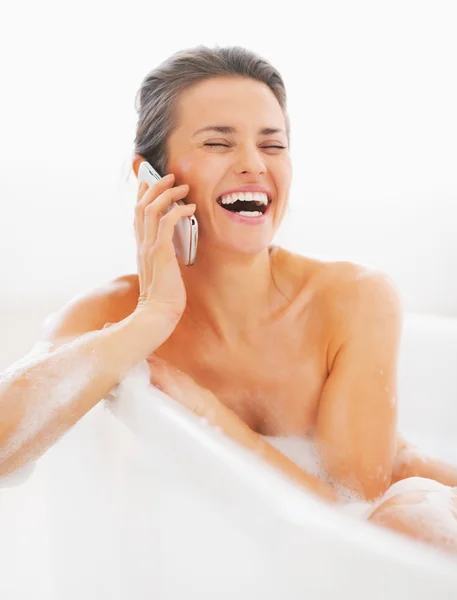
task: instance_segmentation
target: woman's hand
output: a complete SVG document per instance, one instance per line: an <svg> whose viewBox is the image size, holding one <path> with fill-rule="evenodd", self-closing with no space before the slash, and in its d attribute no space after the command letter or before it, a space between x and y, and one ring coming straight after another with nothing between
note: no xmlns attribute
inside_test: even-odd
<svg viewBox="0 0 457 600"><path fill-rule="evenodd" d="M277 468L310 491L328 501L335 501L335 494L329 484L320 480L315 476L305 472L288 458L268 443L245 423L231 410L227 407L209 390L201 386L186 374L173 367L153 353L146 359L150 366L150 380L154 385L193 412L207 419L209 424L219 428L229 437L236 442L255 453L268 463Z"/></svg>
<svg viewBox="0 0 457 600"><path fill-rule="evenodd" d="M151 383L159 389L199 416L210 418L212 409L214 409L219 402L216 396L209 390L203 387L196 382L189 376L171 365L153 353L146 360L149 366L150 378Z"/></svg>
<svg viewBox="0 0 457 600"><path fill-rule="evenodd" d="M137 261L140 291L137 310L151 310L155 312L159 311L176 324L181 317L186 305L186 293L173 243L173 236L175 227L180 218L191 216L195 210L195 204L173 206L171 211L165 214L169 206L174 202L187 196L189 189L187 184L173 187L174 175L171 173L150 187L144 181L139 185L134 224L137 244Z"/></svg>

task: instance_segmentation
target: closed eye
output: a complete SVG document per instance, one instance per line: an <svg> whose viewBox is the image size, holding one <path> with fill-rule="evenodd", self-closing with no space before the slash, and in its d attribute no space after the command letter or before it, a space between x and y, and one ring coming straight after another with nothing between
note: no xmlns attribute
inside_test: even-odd
<svg viewBox="0 0 457 600"><path fill-rule="evenodd" d="M210 147L217 146L230 147L229 145L217 143L206 143L205 146L212 146ZM273 146L269 146L261 147L262 148L274 148L283 149L287 148L283 146L271 145Z"/></svg>

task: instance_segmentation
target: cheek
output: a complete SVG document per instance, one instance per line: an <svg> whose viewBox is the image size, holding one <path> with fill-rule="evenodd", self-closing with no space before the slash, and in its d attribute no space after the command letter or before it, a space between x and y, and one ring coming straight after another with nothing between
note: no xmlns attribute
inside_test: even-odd
<svg viewBox="0 0 457 600"><path fill-rule="evenodd" d="M277 187L277 191L281 194L287 193L290 187L292 179L292 167L291 160L289 155L285 155L281 157L274 156L275 160L268 165L267 166L271 176Z"/></svg>
<svg viewBox="0 0 457 600"><path fill-rule="evenodd" d="M208 196L212 196L220 181L224 175L224 171L219 172L214 164L209 160L196 161L194 157L193 161L187 157L183 157L174 163L175 172L177 179L176 184L186 183L190 186L189 198L198 205L200 200Z"/></svg>
<svg viewBox="0 0 457 600"><path fill-rule="evenodd" d="M290 156L286 156L284 160L281 171L281 180L285 188L289 189L292 179L292 165L291 161Z"/></svg>
<svg viewBox="0 0 457 600"><path fill-rule="evenodd" d="M193 170L193 165L192 161L189 157L183 156L178 159L173 161L170 165L169 171L175 175L176 181L175 186L185 182L190 184L189 180L191 174Z"/></svg>
<svg viewBox="0 0 457 600"><path fill-rule="evenodd" d="M200 188L205 186L205 182L211 180L211 173L214 171L208 163L210 161L200 161L195 159L195 157L187 156L183 156L174 162L174 166L176 175L183 182L188 183L191 188Z"/></svg>

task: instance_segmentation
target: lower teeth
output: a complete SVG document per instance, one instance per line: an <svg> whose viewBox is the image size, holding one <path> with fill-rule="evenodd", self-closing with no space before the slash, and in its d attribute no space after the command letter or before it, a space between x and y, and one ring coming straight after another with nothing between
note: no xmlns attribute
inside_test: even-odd
<svg viewBox="0 0 457 600"><path fill-rule="evenodd" d="M244 216L251 217L255 217L260 216L264 213L262 213L259 211L237 211L237 214Z"/></svg>

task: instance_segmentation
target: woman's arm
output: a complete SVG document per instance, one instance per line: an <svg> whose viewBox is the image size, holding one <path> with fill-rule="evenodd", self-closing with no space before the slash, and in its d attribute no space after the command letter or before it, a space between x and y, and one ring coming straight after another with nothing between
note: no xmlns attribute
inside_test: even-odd
<svg viewBox="0 0 457 600"><path fill-rule="evenodd" d="M58 326L47 334L45 350L41 353L27 355L0 373L0 477L10 473L42 455L54 442L77 422L119 382L131 368L162 343L171 326L159 312L136 311L108 329L90 330L92 319L103 318L102 305L98 302L80 300ZM90 309L84 317L78 308L83 306Z"/></svg>
<svg viewBox="0 0 457 600"><path fill-rule="evenodd" d="M211 391L202 387L186 374L176 369L153 354L146 360L150 365L150 371L151 383L193 412L207 419L211 425L220 427L228 436L245 447L253 451L271 465L279 469L307 490L330 502L335 500L335 494L331 486L312 475L305 472L292 461L278 450L269 444L259 435L252 430L232 411L220 402Z"/></svg>
<svg viewBox="0 0 457 600"><path fill-rule="evenodd" d="M394 464L392 479L392 483L410 477L420 477L434 480L445 485L452 487L457 487L457 466L451 465L437 458L428 457L416 447L405 440L402 436L398 435L397 452Z"/></svg>
<svg viewBox="0 0 457 600"><path fill-rule="evenodd" d="M329 375L321 396L317 420L316 437L324 468L332 479L367 499L374 499L386 491L391 484L396 447L397 395L397 364L402 325L402 312L396 291L390 282L382 275L366 272L358 274L332 292L331 305L338 307L339 313L334 312L333 335L329 358Z"/></svg>

